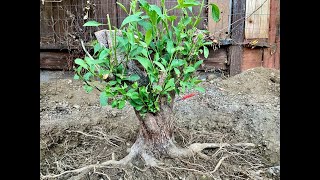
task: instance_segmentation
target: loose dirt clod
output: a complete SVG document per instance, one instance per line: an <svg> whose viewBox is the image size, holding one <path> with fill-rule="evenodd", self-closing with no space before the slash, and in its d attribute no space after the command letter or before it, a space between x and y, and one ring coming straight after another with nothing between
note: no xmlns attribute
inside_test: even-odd
<svg viewBox="0 0 320 180"><path fill-rule="evenodd" d="M162 164L152 167L145 167L141 161L141 157L134 157L131 167L113 166L98 166L109 160L120 160L128 154L127 149L133 145L138 133L137 119L132 108L128 106L121 111L110 107L99 107L99 93L94 91L94 95L85 93L80 82L65 78L41 83L40 105L40 125L41 131L40 146L41 152L40 157L41 172L42 176L62 173L95 164L94 168L80 173L67 173L55 179L112 179L256 179L279 179L279 171L271 171L270 167L276 167L280 164L279 155L280 146L279 141L279 116L280 76L277 70L262 68L254 68L233 77L225 79L219 78L210 79L211 83L203 81L202 86L206 88L206 93L202 94L177 102L174 108L176 123L175 143L183 147L187 147L194 143L234 144L247 142L255 144L257 147L233 146L216 146L203 149L198 156L183 158L169 158L161 159Z"/></svg>

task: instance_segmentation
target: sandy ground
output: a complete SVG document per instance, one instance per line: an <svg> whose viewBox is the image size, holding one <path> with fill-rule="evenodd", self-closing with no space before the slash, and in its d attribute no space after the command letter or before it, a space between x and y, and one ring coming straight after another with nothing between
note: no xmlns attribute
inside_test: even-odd
<svg viewBox="0 0 320 180"><path fill-rule="evenodd" d="M95 172L84 172L80 179L193 179L280 179L280 159L280 75L278 70L262 68L255 68L230 78L226 78L211 74L202 85L207 91L184 101L180 101L175 104L174 109L176 120L176 143L183 147L195 142L235 143L240 142L250 142L256 144L257 148L233 148L207 149L203 152L211 157L208 161L197 157L189 159L162 159L168 166L156 168L145 168L142 163L137 160L134 168L116 168L108 167L100 169ZM41 155L41 171L43 175L60 173L65 171L108 160L113 156L118 160L127 154L127 149L131 146L136 137L138 128L137 120L131 107L127 106L122 110L113 109L109 107L99 107L99 93L95 91L89 94L84 91L81 82L73 80L71 73L55 72L45 72L41 72L40 119L41 137L40 141ZM77 174L69 174L59 179L77 179ZM214 172L215 167L222 158L224 159L218 169Z"/></svg>

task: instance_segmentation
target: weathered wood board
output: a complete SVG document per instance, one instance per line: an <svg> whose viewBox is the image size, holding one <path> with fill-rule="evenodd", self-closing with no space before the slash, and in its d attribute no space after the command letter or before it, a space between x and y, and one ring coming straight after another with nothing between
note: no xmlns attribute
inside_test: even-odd
<svg viewBox="0 0 320 180"><path fill-rule="evenodd" d="M246 17L248 17L245 22L245 39L263 38L267 38L269 37L269 33L270 5L270 0L246 0Z"/></svg>

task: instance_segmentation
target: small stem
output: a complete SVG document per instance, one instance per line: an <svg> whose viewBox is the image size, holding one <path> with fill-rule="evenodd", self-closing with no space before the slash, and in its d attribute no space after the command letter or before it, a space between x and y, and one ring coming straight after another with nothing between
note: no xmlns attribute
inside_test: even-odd
<svg viewBox="0 0 320 180"><path fill-rule="evenodd" d="M196 23L200 17L200 16L202 12L202 10L204 6L204 0L202 0L201 7L200 5L200 10L198 16L197 15L196 20L193 26L194 28L196 25Z"/></svg>

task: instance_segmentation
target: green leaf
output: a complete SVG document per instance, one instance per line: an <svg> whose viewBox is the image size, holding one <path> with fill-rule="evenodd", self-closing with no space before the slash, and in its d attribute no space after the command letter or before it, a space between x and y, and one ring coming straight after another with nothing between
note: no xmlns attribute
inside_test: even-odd
<svg viewBox="0 0 320 180"><path fill-rule="evenodd" d="M132 58L138 60L141 65L147 70L151 68L152 66L152 65L149 59L139 56L135 57L137 58Z"/></svg>
<svg viewBox="0 0 320 180"><path fill-rule="evenodd" d="M166 90L164 91L170 91L174 89L175 88L174 79L175 78L171 78L166 84L164 89Z"/></svg>
<svg viewBox="0 0 320 180"><path fill-rule="evenodd" d="M175 68L174 69L174 70L177 76L179 77L180 75L181 74L179 69Z"/></svg>
<svg viewBox="0 0 320 180"><path fill-rule="evenodd" d="M173 54L175 50L174 45L172 40L171 39L167 41L167 45L166 48L167 52L171 55Z"/></svg>
<svg viewBox="0 0 320 180"><path fill-rule="evenodd" d="M153 26L156 26L157 24L157 13L154 11L150 11L148 14L150 18L150 20Z"/></svg>
<svg viewBox="0 0 320 180"><path fill-rule="evenodd" d="M130 53L130 57L135 57L135 56L140 54L142 52L143 48L143 47L136 45L130 48L132 48L132 49Z"/></svg>
<svg viewBox="0 0 320 180"><path fill-rule="evenodd" d="M141 52L147 59L148 57L148 53L146 49L142 49Z"/></svg>
<svg viewBox="0 0 320 180"><path fill-rule="evenodd" d="M84 26L95 27L103 25L107 25L105 24L103 24L96 21L89 21L87 22L82 26Z"/></svg>
<svg viewBox="0 0 320 180"><path fill-rule="evenodd" d="M138 0L140 4L144 7L149 4L146 0Z"/></svg>
<svg viewBox="0 0 320 180"><path fill-rule="evenodd" d="M103 60L108 54L109 56L110 50L106 48L102 51L101 52L99 55L99 60Z"/></svg>
<svg viewBox="0 0 320 180"><path fill-rule="evenodd" d="M212 45L214 43L211 41L209 42L204 42L203 45Z"/></svg>
<svg viewBox="0 0 320 180"><path fill-rule="evenodd" d="M116 82L118 81L109 81L109 85L112 86L118 83Z"/></svg>
<svg viewBox="0 0 320 180"><path fill-rule="evenodd" d="M168 64L166 59L162 58L161 59L161 63L165 66L167 66L167 64Z"/></svg>
<svg viewBox="0 0 320 180"><path fill-rule="evenodd" d="M146 32L145 37L145 42L148 46L152 40L152 29L150 29Z"/></svg>
<svg viewBox="0 0 320 180"><path fill-rule="evenodd" d="M191 18L190 17L186 17L182 19L181 22L184 26L186 26L191 22Z"/></svg>
<svg viewBox="0 0 320 180"><path fill-rule="evenodd" d="M161 71L165 72L166 71L164 67L160 62L154 61L154 62L161 70Z"/></svg>
<svg viewBox="0 0 320 180"><path fill-rule="evenodd" d="M89 93L93 90L93 87L92 86L84 85L83 87L86 92Z"/></svg>
<svg viewBox="0 0 320 180"><path fill-rule="evenodd" d="M116 36L116 39L118 43L119 48L120 47L125 47L125 49L128 44L128 40L129 39L125 38L119 36Z"/></svg>
<svg viewBox="0 0 320 180"><path fill-rule="evenodd" d="M178 67L184 65L186 61L179 59L174 59L171 63L170 67L173 68Z"/></svg>
<svg viewBox="0 0 320 180"><path fill-rule="evenodd" d="M92 73L91 72L87 72L83 77L86 81L88 81L92 75Z"/></svg>
<svg viewBox="0 0 320 180"><path fill-rule="evenodd" d="M82 66L79 66L79 68L78 66L76 70L79 75L82 69Z"/></svg>
<svg viewBox="0 0 320 180"><path fill-rule="evenodd" d="M138 42L145 48L149 47L148 46L145 42L141 41Z"/></svg>
<svg viewBox="0 0 320 180"><path fill-rule="evenodd" d="M180 39L181 38L187 37L187 34L185 33L181 33L180 35Z"/></svg>
<svg viewBox="0 0 320 180"><path fill-rule="evenodd" d="M143 20L144 21L140 21L137 23L141 26L147 31L150 29L152 29L152 25L149 21L145 21Z"/></svg>
<svg viewBox="0 0 320 180"><path fill-rule="evenodd" d="M157 51L154 56L154 60L157 61L159 61L159 53Z"/></svg>
<svg viewBox="0 0 320 180"><path fill-rule="evenodd" d="M185 75L187 73L194 72L195 70L195 68L190 66L188 66L184 71Z"/></svg>
<svg viewBox="0 0 320 180"><path fill-rule="evenodd" d="M177 50L175 51L183 51L184 49L185 48L181 46L177 46L175 49Z"/></svg>
<svg viewBox="0 0 320 180"><path fill-rule="evenodd" d="M139 93L141 97L143 97L148 98L148 94L149 94L146 89L145 86L143 86L139 88Z"/></svg>
<svg viewBox="0 0 320 180"><path fill-rule="evenodd" d="M123 109L124 105L125 107L125 102L126 101L123 100L119 101L118 108L119 109Z"/></svg>
<svg viewBox="0 0 320 180"><path fill-rule="evenodd" d="M195 80L194 83L196 85L204 81L200 80Z"/></svg>
<svg viewBox="0 0 320 180"><path fill-rule="evenodd" d="M160 8L158 6L154 5L150 5L149 11L150 10L151 11L155 11L160 18L161 16L161 19L164 19L164 17L162 13Z"/></svg>
<svg viewBox="0 0 320 180"><path fill-rule="evenodd" d="M183 5L184 0L177 0L179 5Z"/></svg>
<svg viewBox="0 0 320 180"><path fill-rule="evenodd" d="M207 58L208 58L209 52L208 48L205 46L203 46L204 50L204 57Z"/></svg>
<svg viewBox="0 0 320 180"><path fill-rule="evenodd" d="M167 18L169 21L173 21L178 17L176 16L172 15L174 16L167 16Z"/></svg>
<svg viewBox="0 0 320 180"><path fill-rule="evenodd" d="M95 55L97 51L98 52L101 48L101 47L100 43L96 43L94 46L94 53Z"/></svg>
<svg viewBox="0 0 320 180"><path fill-rule="evenodd" d="M134 14L126 17L123 21L120 28L121 28L125 25L132 22L137 22L142 20L140 16L143 12L138 12Z"/></svg>
<svg viewBox="0 0 320 180"><path fill-rule="evenodd" d="M197 69L198 69L198 68L203 62L203 60L201 60L197 61L194 65L194 68Z"/></svg>
<svg viewBox="0 0 320 180"><path fill-rule="evenodd" d="M132 84L132 86L135 90L136 89L138 88L138 83L136 82Z"/></svg>
<svg viewBox="0 0 320 180"><path fill-rule="evenodd" d="M195 90L200 91L198 92L204 93L205 91L206 90L202 87L195 87Z"/></svg>
<svg viewBox="0 0 320 180"><path fill-rule="evenodd" d="M118 101L116 100L114 100L111 105L112 107L113 108L117 107Z"/></svg>
<svg viewBox="0 0 320 180"><path fill-rule="evenodd" d="M105 92L101 92L100 95L100 102L101 106L106 106L108 103L108 97L107 97Z"/></svg>
<svg viewBox="0 0 320 180"><path fill-rule="evenodd" d="M124 5L119 2L115 2L128 14L129 14L127 10Z"/></svg>
<svg viewBox="0 0 320 180"><path fill-rule="evenodd" d="M78 74L75 74L74 77L75 80L78 80L80 78Z"/></svg>
<svg viewBox="0 0 320 180"><path fill-rule="evenodd" d="M217 5L212 3L209 5L211 5L212 17L215 22L218 22L220 18L220 11Z"/></svg>
<svg viewBox="0 0 320 180"><path fill-rule="evenodd" d="M195 6L199 5L201 4L197 1L193 0L178 0L178 6L177 4L176 8L183 8Z"/></svg>
<svg viewBox="0 0 320 180"><path fill-rule="evenodd" d="M139 94L138 92L134 92L130 94L129 93L129 97L134 100L135 99L140 99Z"/></svg>
<svg viewBox="0 0 320 180"><path fill-rule="evenodd" d="M75 58L75 64L77 64L83 67L83 68L88 69L88 65L81 59L77 58L76 60Z"/></svg>
<svg viewBox="0 0 320 180"><path fill-rule="evenodd" d="M143 105L138 105L134 106L137 111L139 111L145 106Z"/></svg>
<svg viewBox="0 0 320 180"><path fill-rule="evenodd" d="M90 66L93 64L94 64L94 62L90 57L86 56L84 59L84 60L86 63L87 64Z"/></svg>
<svg viewBox="0 0 320 180"><path fill-rule="evenodd" d="M132 81L136 81L140 79L140 77L136 74L131 75L128 79L127 77L127 80Z"/></svg>
<svg viewBox="0 0 320 180"><path fill-rule="evenodd" d="M158 90L156 91L160 92L162 91L162 87L160 85L156 85L152 87L154 88L152 89Z"/></svg>

